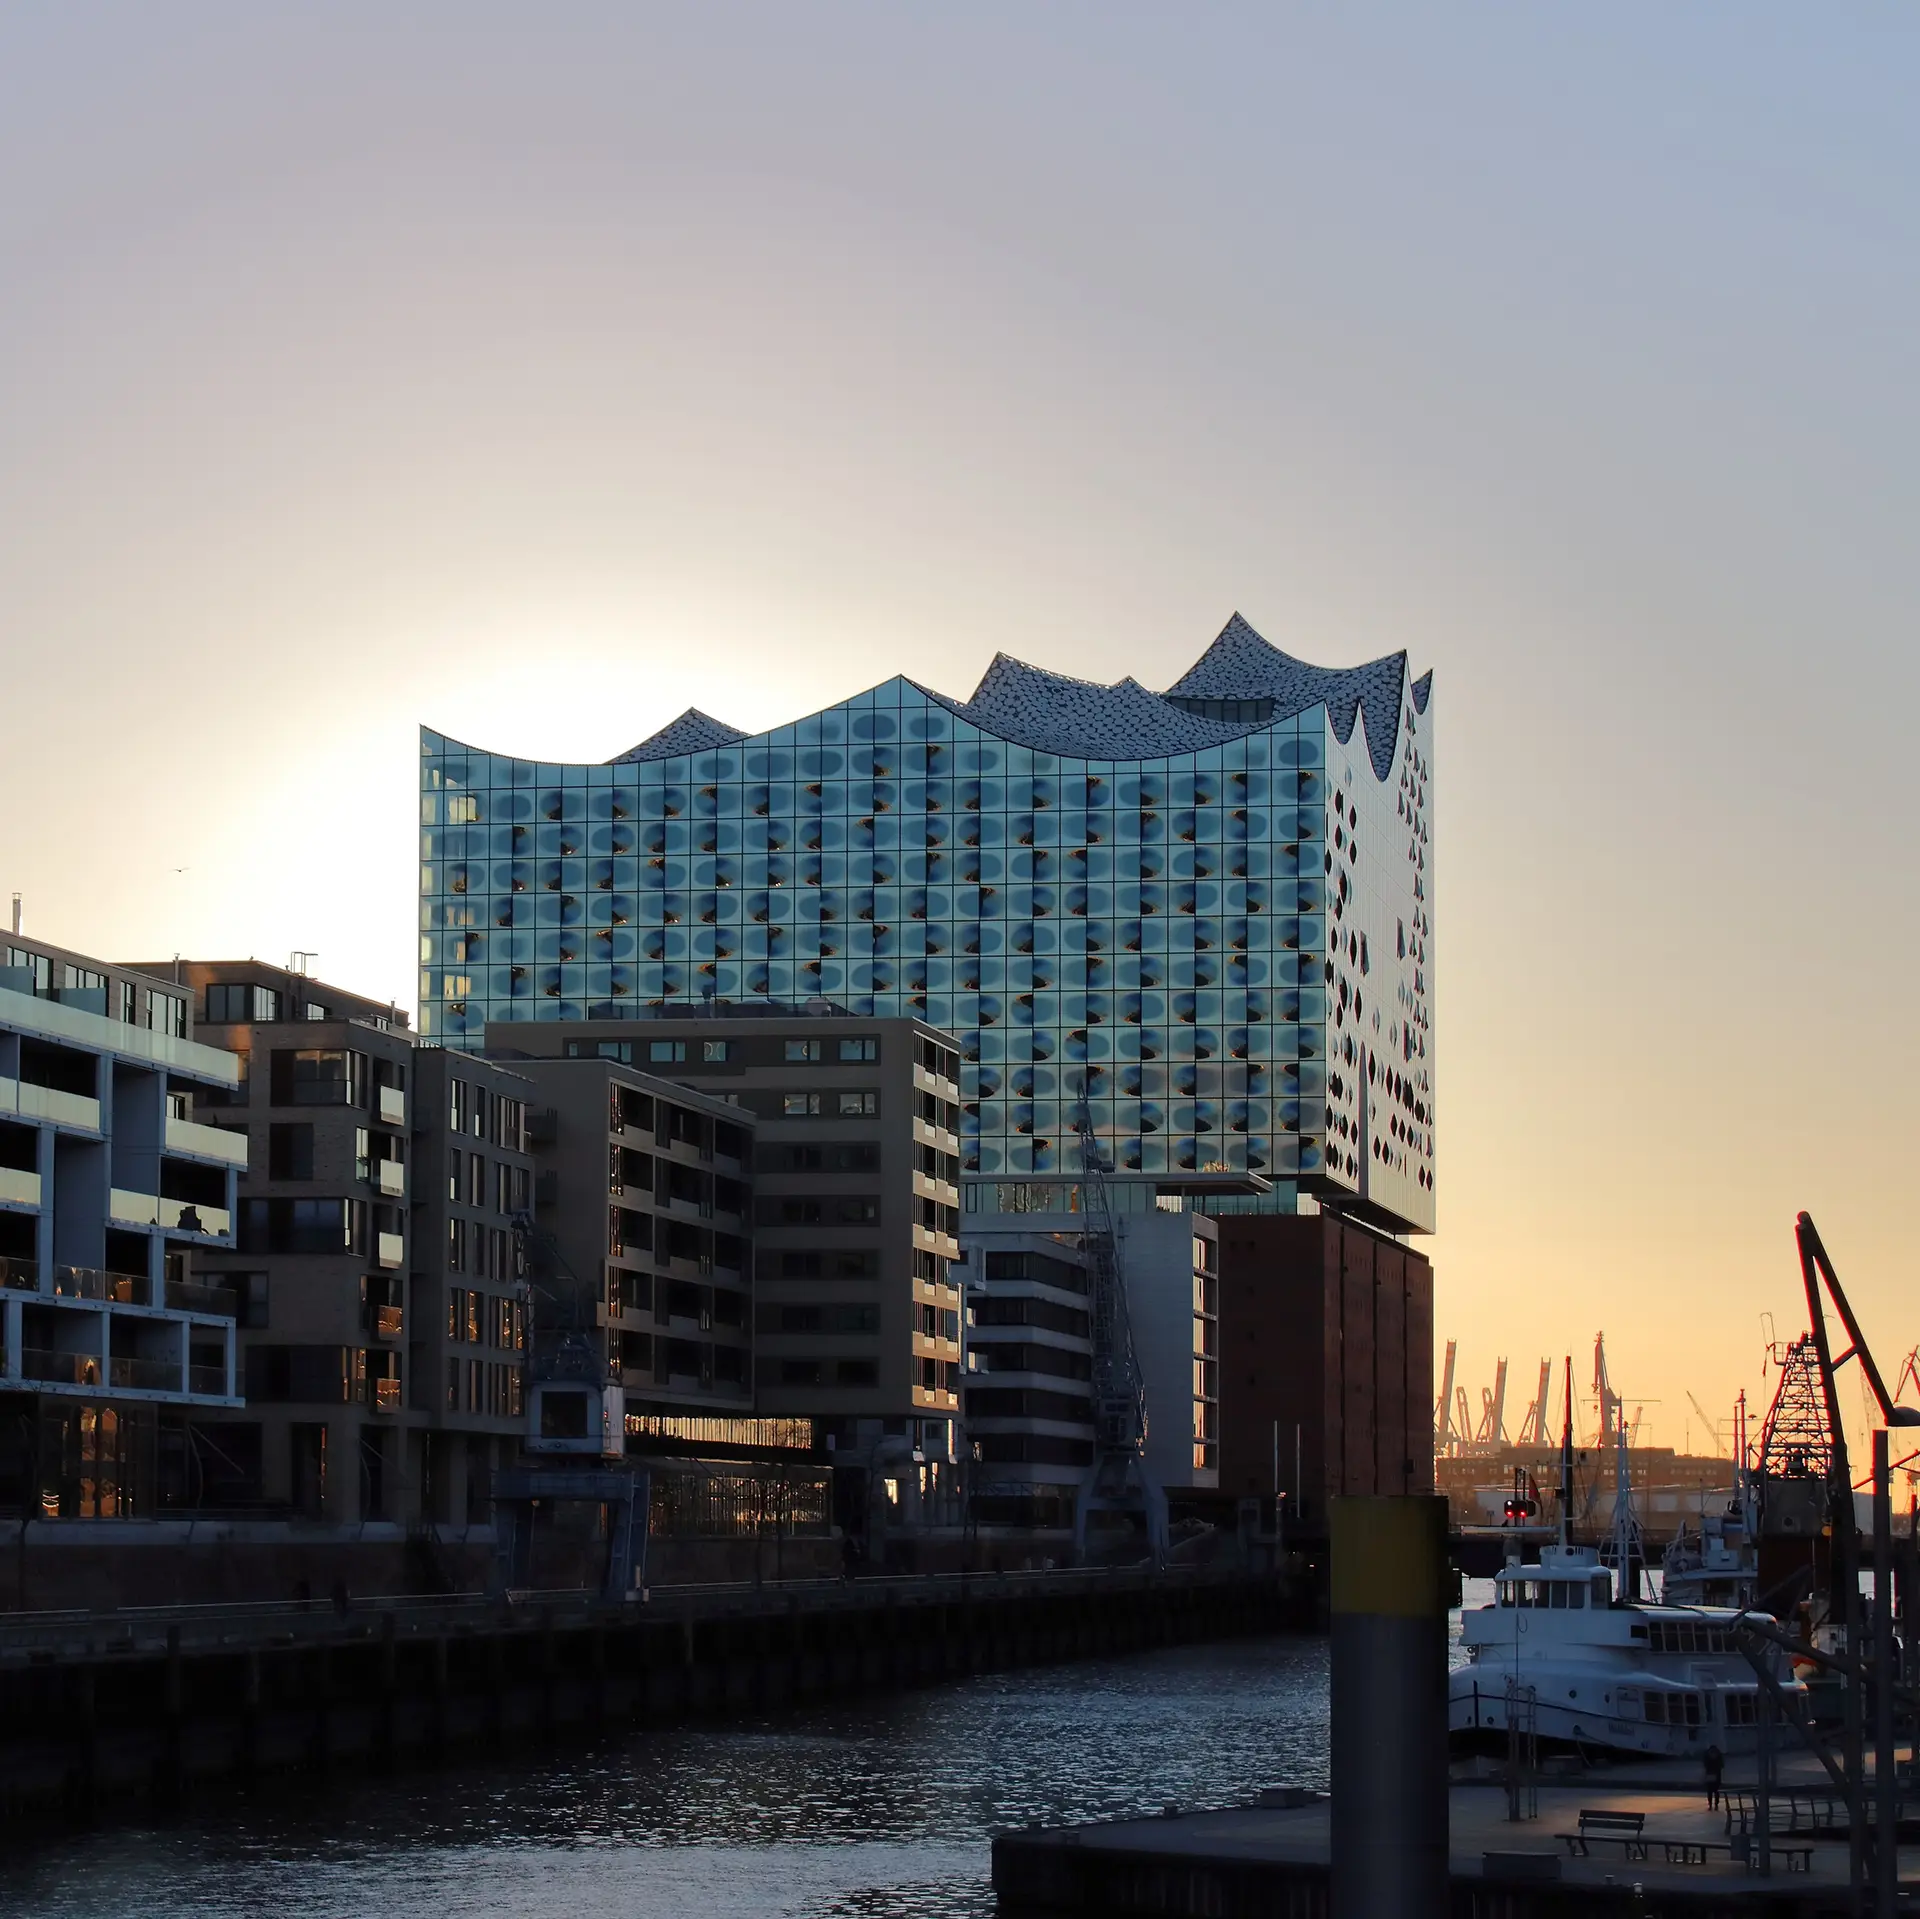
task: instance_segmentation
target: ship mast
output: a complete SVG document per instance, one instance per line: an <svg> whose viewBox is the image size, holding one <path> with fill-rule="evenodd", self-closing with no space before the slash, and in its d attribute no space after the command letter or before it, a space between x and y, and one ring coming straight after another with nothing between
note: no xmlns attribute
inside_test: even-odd
<svg viewBox="0 0 1920 1919"><path fill-rule="evenodd" d="M1571 1502L1573 1494L1573 1398L1571 1382L1571 1355L1565 1359L1566 1400L1561 1450L1561 1470L1559 1528L1559 1547L1564 1552L1571 1546Z"/></svg>

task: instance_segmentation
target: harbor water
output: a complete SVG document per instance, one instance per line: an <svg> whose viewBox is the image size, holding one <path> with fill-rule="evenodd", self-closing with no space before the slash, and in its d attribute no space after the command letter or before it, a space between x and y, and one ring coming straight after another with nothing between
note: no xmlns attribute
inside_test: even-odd
<svg viewBox="0 0 1920 1919"><path fill-rule="evenodd" d="M212 1795L175 1822L61 1835L0 1854L0 1906L14 1919L271 1915L283 1919L378 1913L385 1919L467 1919L468 1914L564 1919L599 1911L631 1919L921 1919L982 1919L991 1912L990 1837L1003 1828L1237 1802L1274 1783L1326 1784L1327 1642L1302 1636L1241 1641L987 1676L922 1692L721 1723L685 1724L394 1779L281 1779L250 1795Z"/></svg>

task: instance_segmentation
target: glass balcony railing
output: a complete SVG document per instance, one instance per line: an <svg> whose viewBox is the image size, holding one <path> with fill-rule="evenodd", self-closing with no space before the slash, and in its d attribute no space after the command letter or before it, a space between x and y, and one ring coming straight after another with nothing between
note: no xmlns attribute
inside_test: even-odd
<svg viewBox="0 0 1920 1919"><path fill-rule="evenodd" d="M191 1393L202 1396L225 1397L228 1392L225 1366L205 1365L191 1365L188 1370L188 1389Z"/></svg>
<svg viewBox="0 0 1920 1919"><path fill-rule="evenodd" d="M151 1281L144 1275L134 1275L74 1266L61 1265L54 1268L53 1291L56 1297L117 1303L146 1305L151 1303Z"/></svg>
<svg viewBox="0 0 1920 1919"><path fill-rule="evenodd" d="M39 1282L38 1261L10 1256L0 1256L0 1287L26 1291L37 1291Z"/></svg>
<svg viewBox="0 0 1920 1919"><path fill-rule="evenodd" d="M97 1386L101 1383L101 1361L99 1355L22 1346L20 1354L22 1378L46 1383Z"/></svg>
<svg viewBox="0 0 1920 1919"><path fill-rule="evenodd" d="M391 1378L381 1378L371 1381L373 1409L378 1413L390 1414L397 1412L400 1407L401 1381Z"/></svg>
<svg viewBox="0 0 1920 1919"><path fill-rule="evenodd" d="M379 1336L385 1338L397 1338L402 1335L404 1326L404 1309L398 1304L380 1304L373 1308L372 1319L373 1323L372 1330Z"/></svg>
<svg viewBox="0 0 1920 1919"><path fill-rule="evenodd" d="M178 1361L115 1355L109 1360L109 1383L117 1388L178 1392L182 1390L182 1370Z"/></svg>
<svg viewBox="0 0 1920 1919"><path fill-rule="evenodd" d="M169 1308L179 1311L218 1315L229 1318L237 1318L237 1303L233 1292L225 1285L173 1279L165 1283L165 1303Z"/></svg>

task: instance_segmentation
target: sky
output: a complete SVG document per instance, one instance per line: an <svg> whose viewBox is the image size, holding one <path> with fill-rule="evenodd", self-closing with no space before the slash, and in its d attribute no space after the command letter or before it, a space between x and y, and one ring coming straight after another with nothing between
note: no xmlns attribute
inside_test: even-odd
<svg viewBox="0 0 1920 1919"><path fill-rule="evenodd" d="M413 1003L417 726L526 756L607 758L691 704L757 729L901 673L965 695L997 649L1073 675L1169 684L1237 609L1286 650L1334 666L1405 649L1434 689L1439 1324L1475 1397L1506 1354L1515 1426L1541 1358L1573 1352L1582 1383L1603 1328L1614 1382L1665 1444L1767 1391L1764 1313L1783 1339L1804 1321L1791 1225L1812 1211L1890 1374L1920 1337L1910 1255L1917 921L1911 778L1920 510L1920 14L1905 5L1328 6L428 5L77 7L20 3L0 11L0 712L6 717L0 879L38 935L108 957L317 954L320 977Z"/></svg>

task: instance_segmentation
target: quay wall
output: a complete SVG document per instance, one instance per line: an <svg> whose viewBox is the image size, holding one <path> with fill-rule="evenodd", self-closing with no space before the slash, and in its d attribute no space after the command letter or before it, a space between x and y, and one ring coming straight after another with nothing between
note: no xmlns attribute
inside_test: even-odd
<svg viewBox="0 0 1920 1919"><path fill-rule="evenodd" d="M23 1825L177 1807L200 1790L277 1773L386 1770L697 1714L758 1713L781 1706L940 1683L974 1673L1279 1630L1296 1622L1292 1594L1280 1580L1234 1573L1140 1570L816 1582L785 1587L667 1590L625 1605L594 1604L578 1594L529 1595L512 1602L354 1602L343 1615L328 1607L11 1621L0 1625L0 1823Z"/></svg>

